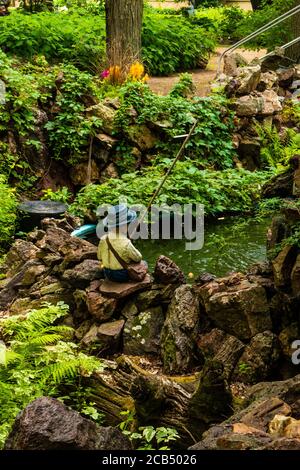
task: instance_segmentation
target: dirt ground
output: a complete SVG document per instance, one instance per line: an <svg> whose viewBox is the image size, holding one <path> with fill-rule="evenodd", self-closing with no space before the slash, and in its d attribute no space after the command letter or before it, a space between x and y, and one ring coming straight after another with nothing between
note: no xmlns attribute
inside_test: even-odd
<svg viewBox="0 0 300 470"><path fill-rule="evenodd" d="M218 60L221 54L227 47L217 47L216 53L212 55L206 69L198 69L191 71L196 89L196 95L201 96L206 96L210 90L210 85L216 75ZM151 77L148 83L151 89L157 94L166 95L178 80L179 74L176 74L165 77ZM266 52L265 50L256 51L252 51L241 49L237 49L237 52L243 55L247 61L251 61L256 57L262 57Z"/></svg>

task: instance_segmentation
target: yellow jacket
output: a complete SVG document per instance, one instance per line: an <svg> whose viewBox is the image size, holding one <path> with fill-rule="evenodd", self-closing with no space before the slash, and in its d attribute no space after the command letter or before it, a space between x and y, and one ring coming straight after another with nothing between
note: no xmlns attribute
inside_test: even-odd
<svg viewBox="0 0 300 470"><path fill-rule="evenodd" d="M127 263L134 262L138 262L142 260L142 255L134 246L124 233L120 233L112 232L107 235L104 235L101 239L99 243L98 250L98 258L100 262L102 262L103 267L114 270L124 269L124 268L115 257L109 249L106 240L108 236L111 244L115 250L123 260Z"/></svg>

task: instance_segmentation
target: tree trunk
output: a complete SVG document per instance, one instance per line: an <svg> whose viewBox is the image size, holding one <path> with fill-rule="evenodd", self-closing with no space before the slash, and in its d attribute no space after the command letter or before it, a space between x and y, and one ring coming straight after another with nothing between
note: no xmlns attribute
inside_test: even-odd
<svg viewBox="0 0 300 470"><path fill-rule="evenodd" d="M300 12L299 12L292 17L290 21L291 38L289 39L295 39L300 36ZM290 58L296 61L297 62L299 62L300 58L300 41L294 45L288 48L285 55ZM293 5L293 7L295 7L300 4L300 0L296 0Z"/></svg>
<svg viewBox="0 0 300 470"><path fill-rule="evenodd" d="M132 63L141 59L141 39L143 8L143 0L106 0L105 4L106 14L107 59L109 66L119 66L122 71L126 71Z"/></svg>

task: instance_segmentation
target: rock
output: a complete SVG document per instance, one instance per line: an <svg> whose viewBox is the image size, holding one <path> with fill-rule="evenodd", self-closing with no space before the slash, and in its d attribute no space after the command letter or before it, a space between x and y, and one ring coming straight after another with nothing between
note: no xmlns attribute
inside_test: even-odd
<svg viewBox="0 0 300 470"><path fill-rule="evenodd" d="M280 252L272 262L273 271L275 286L278 287L284 287L289 285L292 271L294 265L296 260L297 254L297 249L295 245L286 245Z"/></svg>
<svg viewBox="0 0 300 470"><path fill-rule="evenodd" d="M154 274L155 279L158 283L165 284L180 284L185 283L185 279L184 275L180 269L172 260L162 254L157 260L155 265Z"/></svg>
<svg viewBox="0 0 300 470"><path fill-rule="evenodd" d="M236 94L241 95L245 95L249 94L255 90L256 90L258 84L260 80L261 74L260 67L258 64L253 66L248 66L242 67L237 69L237 78L239 82L239 85L236 91Z"/></svg>
<svg viewBox="0 0 300 470"><path fill-rule="evenodd" d="M147 274L144 280L140 282L136 282L132 281L122 283L118 283L107 280L102 281L99 289L102 294L108 297L112 297L117 299L126 297L136 292L141 291L147 288L151 285L151 279L149 274Z"/></svg>
<svg viewBox="0 0 300 470"><path fill-rule="evenodd" d="M262 72L273 71L277 71L280 67L284 68L283 67L287 68L293 65L293 61L287 57L284 56L284 50L281 50L277 48L278 49L274 52L263 58L259 60L261 66L261 70Z"/></svg>
<svg viewBox="0 0 300 470"><path fill-rule="evenodd" d="M237 73L237 68L239 67L248 65L248 63L244 57L241 54L237 53L232 53L230 54L226 54L224 57L224 67L223 72L225 75L232 76L236 76L238 72Z"/></svg>
<svg viewBox="0 0 300 470"><path fill-rule="evenodd" d="M279 86L283 88L288 88L292 85L293 79L295 75L295 68L293 67L289 67L291 68L280 68L276 70L277 78L278 76Z"/></svg>
<svg viewBox="0 0 300 470"><path fill-rule="evenodd" d="M243 341L248 340L258 333L271 329L272 327L268 302L265 290L254 278L251 282L244 275L236 274L231 276L217 280L196 288L195 289L208 316L218 328L219 328Z"/></svg>
<svg viewBox="0 0 300 470"><path fill-rule="evenodd" d="M93 292L87 292L87 304L88 310L92 317L94 317L97 321L102 322L106 321L113 316L117 306L117 302L116 299L104 297L101 293Z"/></svg>
<svg viewBox="0 0 300 470"><path fill-rule="evenodd" d="M126 134L129 140L141 150L143 151L152 149L157 143L157 138L146 125L132 125L127 129Z"/></svg>
<svg viewBox="0 0 300 470"><path fill-rule="evenodd" d="M70 176L72 181L74 185L83 186L89 183L96 182L100 181L100 172L96 162L93 159L91 162L91 177L89 181L88 176L88 162L85 162L79 163L73 166L70 171Z"/></svg>
<svg viewBox="0 0 300 470"><path fill-rule="evenodd" d="M101 348L101 352L109 353L113 353L119 350L120 342L122 332L125 322L124 320L116 320L108 323L104 323L99 327L97 332L99 347Z"/></svg>
<svg viewBox="0 0 300 470"><path fill-rule="evenodd" d="M93 322L91 319L87 319L86 321L85 319L75 331L75 336L78 340L82 340L83 338L91 328Z"/></svg>
<svg viewBox="0 0 300 470"><path fill-rule="evenodd" d="M100 182L103 183L111 178L118 178L119 176L118 170L114 164L115 163L110 163L101 173Z"/></svg>
<svg viewBox="0 0 300 470"><path fill-rule="evenodd" d="M236 100L235 107L237 116L253 116L260 115L264 116L271 115L282 110L282 106L280 102L277 94L272 90L266 90L263 92L256 92L250 95L243 96Z"/></svg>
<svg viewBox="0 0 300 470"><path fill-rule="evenodd" d="M249 345L247 345L236 366L233 376L233 380L249 384L252 384L265 379L269 377L274 370L279 358L279 346L277 336L269 330L254 336L251 340Z"/></svg>
<svg viewBox="0 0 300 470"><path fill-rule="evenodd" d="M197 361L197 355L196 340L198 332L199 322L199 308L197 299L188 285L179 286L175 291L174 296L168 309L166 319L161 334L161 353L163 361L164 370L168 373L176 374L177 373L185 373L189 371Z"/></svg>
<svg viewBox="0 0 300 470"><path fill-rule="evenodd" d="M117 300L113 298L109 298L104 296L100 293L98 289L93 291L93 287L89 286L91 287L87 291L86 298L86 302L88 310L90 314L93 318L99 322L104 322L111 318L115 312L117 307ZM98 286L98 281L96 285Z"/></svg>
<svg viewBox="0 0 300 470"><path fill-rule="evenodd" d="M26 261L32 260L37 258L40 251L33 243L28 241L22 240L16 240L9 251L6 257L4 265L2 269L3 272L6 272L6 276L9 278L18 272L23 266Z"/></svg>
<svg viewBox="0 0 300 470"><path fill-rule="evenodd" d="M69 269L64 272L62 276L62 280L66 282L70 285L76 287L81 287L86 286L92 281L96 279L100 279L102 276L102 272L100 268L99 261L95 260L91 260L87 259L82 262L74 267L73 269Z"/></svg>
<svg viewBox="0 0 300 470"><path fill-rule="evenodd" d="M274 250L278 244L282 242L286 235L287 230L286 223L286 218L281 215L272 218L271 226L268 228L267 235L267 251Z"/></svg>
<svg viewBox="0 0 300 470"><path fill-rule="evenodd" d="M248 170L253 171L261 166L261 160L260 156L261 142L259 138L254 137L252 138L243 138L240 142L237 150L241 162L243 167Z"/></svg>
<svg viewBox="0 0 300 470"><path fill-rule="evenodd" d="M115 146L118 141L116 138L112 137L109 135L102 133L98 133L100 134L96 134L95 139L97 139L106 149L110 150Z"/></svg>
<svg viewBox="0 0 300 470"><path fill-rule="evenodd" d="M90 329L84 336L82 340L83 345L98 351L102 354L113 354L119 350L120 344L121 335L125 322L124 320L118 320L110 322L104 323L99 326L93 325Z"/></svg>
<svg viewBox="0 0 300 470"><path fill-rule="evenodd" d="M284 328L280 333L278 337L280 343L281 349L285 357L289 360L291 360L292 355L295 350L296 349L292 348L292 344L294 341L299 339L299 328L298 323L294 322Z"/></svg>
<svg viewBox="0 0 300 470"><path fill-rule="evenodd" d="M282 198L286 197L290 197L292 194L293 182L293 178L294 170L290 169L271 178L271 180L264 185L262 189L262 197L265 198L282 197Z"/></svg>
<svg viewBox="0 0 300 470"><path fill-rule="evenodd" d="M45 265L41 264L35 263L30 266L27 266L27 267L22 280L22 286L30 286L36 282L39 277L47 272L48 272L48 268Z"/></svg>
<svg viewBox="0 0 300 470"><path fill-rule="evenodd" d="M299 295L300 291L300 254L298 254L294 265L291 274L291 283L292 291L294 295Z"/></svg>
<svg viewBox="0 0 300 470"><path fill-rule="evenodd" d="M91 107L86 110L87 111L89 115L98 117L102 122L101 129L102 127L103 132L109 135L112 135L114 130L114 122L116 111L116 110L111 107L106 105L102 102L98 103L98 104Z"/></svg>
<svg viewBox="0 0 300 470"><path fill-rule="evenodd" d="M127 319L130 319L135 316L138 315L139 311L134 300L133 301L132 299L127 302L122 311L122 315Z"/></svg>
<svg viewBox="0 0 300 470"><path fill-rule="evenodd" d="M159 354L160 350L160 335L164 322L164 316L161 307L154 307L140 313L139 314L128 319L125 325L123 337L124 348L123 351L125 354L132 355L155 354Z"/></svg>
<svg viewBox="0 0 300 470"><path fill-rule="evenodd" d="M257 89L258 91L263 92L267 89L271 89L272 88L278 84L278 77L275 71L268 71L266 72L261 74L259 84L258 82Z"/></svg>
<svg viewBox="0 0 300 470"><path fill-rule="evenodd" d="M117 427L100 427L94 422L83 417L77 412L67 407L60 401L53 398L45 397L41 397L32 402L18 415L11 431L4 445L5 450L114 450L127 450L131 449L131 445L129 441L121 432Z"/></svg>
<svg viewBox="0 0 300 470"><path fill-rule="evenodd" d="M209 359L211 358L223 364L224 371L224 377L229 380L238 360L242 354L245 346L240 340L233 336L227 334L223 331L216 328L207 333L201 335L197 343L205 359Z"/></svg>
<svg viewBox="0 0 300 470"><path fill-rule="evenodd" d="M193 418L200 419L208 424L220 421L220 417L230 416L232 409L232 396L223 372L223 366L220 362L213 360L206 363L200 375L199 384L191 398L189 404L189 413Z"/></svg>
<svg viewBox="0 0 300 470"><path fill-rule="evenodd" d="M294 171L293 180L293 184L292 195L298 197L300 196L300 167L299 162L300 158L299 155L296 155L293 159L296 167Z"/></svg>

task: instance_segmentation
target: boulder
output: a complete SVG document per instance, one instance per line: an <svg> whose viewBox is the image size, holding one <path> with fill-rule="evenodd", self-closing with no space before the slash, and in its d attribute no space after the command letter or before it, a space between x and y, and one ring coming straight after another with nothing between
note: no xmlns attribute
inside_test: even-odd
<svg viewBox="0 0 300 470"><path fill-rule="evenodd" d="M279 86L283 88L288 88L292 85L294 77L296 72L294 67L291 67L287 68L280 68L276 70L276 73L278 78Z"/></svg>
<svg viewBox="0 0 300 470"><path fill-rule="evenodd" d="M191 287L187 285L179 286L175 291L174 296L168 309L166 319L161 334L161 353L163 361L164 370L168 373L176 374L177 373L187 373L198 361L198 357L196 343L199 325L199 307L197 298L193 293Z"/></svg>
<svg viewBox="0 0 300 470"><path fill-rule="evenodd" d="M71 269L65 271L62 276L62 280L64 281L73 287L81 287L86 286L92 281L96 279L102 279L102 271L100 268L99 261L95 260L91 260L87 259L82 262Z"/></svg>
<svg viewBox="0 0 300 470"><path fill-rule="evenodd" d="M16 240L7 254L4 265L1 268L1 272L5 272L7 277L9 278L16 274L23 266L26 261L32 260L37 258L40 252L39 248L35 246L32 242L23 240Z"/></svg>
<svg viewBox="0 0 300 470"><path fill-rule="evenodd" d="M122 331L125 323L124 319L110 322L104 323L99 326L93 325L90 329L84 336L82 340L82 345L83 345L98 351L102 354L112 354L118 351L120 347L120 343Z"/></svg>
<svg viewBox="0 0 300 470"><path fill-rule="evenodd" d="M279 358L280 353L278 340L276 335L270 331L265 331L254 336L246 347L243 353L240 357L236 365L233 375L233 380L249 384L252 384L265 379L269 377L274 370Z"/></svg>
<svg viewBox="0 0 300 470"><path fill-rule="evenodd" d="M291 283L292 291L295 296L300 294L300 254L298 254L294 265L292 269L291 276Z"/></svg>
<svg viewBox="0 0 300 470"><path fill-rule="evenodd" d="M278 84L278 77L275 71L268 71L266 72L261 74L259 82L257 86L257 90L261 92L265 91L266 89L270 89L274 87Z"/></svg>
<svg viewBox="0 0 300 470"><path fill-rule="evenodd" d="M60 401L53 398L45 397L41 397L30 403L17 417L10 433L4 445L4 450L130 450L131 446L130 442L117 427L100 427L94 422L81 416L79 413L67 407Z"/></svg>
<svg viewBox="0 0 300 470"><path fill-rule="evenodd" d="M293 169L288 169L288 170L273 177L262 187L262 197L265 198L281 197L283 198L292 196L293 184L293 176L294 172Z"/></svg>
<svg viewBox="0 0 300 470"><path fill-rule="evenodd" d="M111 178L118 178L119 176L118 170L114 164L115 163L110 163L105 169L101 171L101 173L100 182L103 183Z"/></svg>
<svg viewBox="0 0 300 470"><path fill-rule="evenodd" d="M79 163L73 166L70 171L70 176L72 181L74 185L81 186L83 186L89 183L96 182L100 181L100 172L96 162L93 159L91 162L91 166L90 181L88 178L88 162L85 162Z"/></svg>
<svg viewBox="0 0 300 470"><path fill-rule="evenodd" d="M298 323L294 322L289 325L284 328L283 328L278 337L281 349L281 350L286 358L290 361L292 357L292 355L295 350L295 349L291 347L294 341L299 339L300 336L299 327Z"/></svg>
<svg viewBox="0 0 300 470"><path fill-rule="evenodd" d="M155 265L154 274L155 279L158 283L165 284L181 284L185 282L185 278L184 275L178 266L172 260L162 254L157 260Z"/></svg>
<svg viewBox="0 0 300 470"><path fill-rule="evenodd" d="M232 76L236 76L238 72L238 67L249 65L248 64L246 60L241 54L237 53L232 53L230 54L226 54L224 57L224 67L223 72L225 75Z"/></svg>
<svg viewBox="0 0 300 470"><path fill-rule="evenodd" d="M287 232L286 221L285 217L281 215L272 218L271 226L268 228L267 235L267 251L274 250L278 244L282 242L282 241L285 237Z"/></svg>
<svg viewBox="0 0 300 470"><path fill-rule="evenodd" d="M116 138L112 137L111 136L104 133L98 133L100 134L96 134L95 139L97 139L106 149L110 150L115 146L118 141Z"/></svg>
<svg viewBox="0 0 300 470"><path fill-rule="evenodd" d="M289 285L292 271L294 265L296 260L297 254L297 247L294 245L286 245L280 252L272 262L273 271L275 286L278 287L284 287Z"/></svg>
<svg viewBox="0 0 300 470"><path fill-rule="evenodd" d="M248 66L242 67L237 69L237 80L239 81L239 85L236 91L236 95L245 95L249 94L255 90L256 90L258 84L260 80L261 74L260 67L258 64L253 66Z"/></svg>
<svg viewBox="0 0 300 470"><path fill-rule="evenodd" d="M264 116L271 115L282 110L282 106L278 97L278 96L274 90L268 90L268 89L263 92L256 92L249 95L243 96L236 100L235 104L236 114L239 116L254 116L259 115Z"/></svg>
<svg viewBox="0 0 300 470"><path fill-rule="evenodd" d="M198 346L202 354L206 360L212 359L219 362L223 365L223 370L224 376L228 381L238 361L244 350L245 346L239 339L234 336L228 335L223 331L215 328L208 333L202 334L197 341Z"/></svg>
<svg viewBox="0 0 300 470"><path fill-rule="evenodd" d="M259 278L253 277L250 282L245 275L238 274L216 280L199 287L194 287L208 316L216 326L229 334L237 337L242 341L247 341L258 333L271 329L272 327L268 302L265 289L259 283Z"/></svg>
<svg viewBox="0 0 300 470"><path fill-rule="evenodd" d="M248 170L253 171L260 167L261 163L260 155L261 143L260 139L256 137L248 137L240 139L239 145L237 151L241 162L243 167Z"/></svg>
<svg viewBox="0 0 300 470"><path fill-rule="evenodd" d="M124 346L123 353L130 355L159 354L160 350L160 336L162 328L164 324L164 315L161 307L153 307L134 316L128 319L125 325L123 337L123 342Z"/></svg>
<svg viewBox="0 0 300 470"><path fill-rule="evenodd" d="M200 374L199 383L189 402L189 413L194 419L198 419L203 421L207 424L215 423L220 421L220 417L230 416L232 412L232 396L226 379L224 375L223 365L220 362L213 360L206 363Z"/></svg>
<svg viewBox="0 0 300 470"><path fill-rule="evenodd" d="M157 143L157 136L155 136L147 126L143 125L132 125L128 127L126 132L127 138L142 151L149 150L153 148Z"/></svg>
<svg viewBox="0 0 300 470"><path fill-rule="evenodd" d="M110 281L106 279L101 282L99 289L101 293L107 297L110 297L118 299L127 297L132 294L146 289L151 286L151 279L149 274L147 274L143 281L138 282L132 281L122 283L118 283Z"/></svg>
<svg viewBox="0 0 300 470"><path fill-rule="evenodd" d="M261 67L261 71L263 72L272 71L276 71L280 68L284 68L284 69L288 68L293 65L294 61L284 55L284 50L277 47L276 51L275 51L259 60Z"/></svg>
<svg viewBox="0 0 300 470"><path fill-rule="evenodd" d="M114 121L116 113L116 110L111 107L112 106L108 106L103 102L101 102L91 107L86 110L89 115L98 117L102 122L101 127L104 133L108 134L109 135L113 135L114 127Z"/></svg>
<svg viewBox="0 0 300 470"><path fill-rule="evenodd" d="M117 300L113 298L109 298L104 296L98 291L88 290L86 297L86 302L88 310L90 314L93 318L99 322L104 322L111 318L115 312L117 307Z"/></svg>

